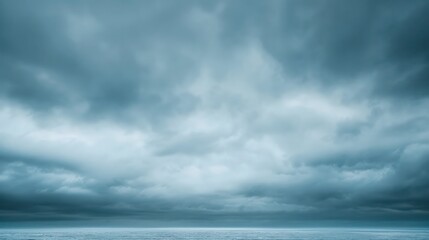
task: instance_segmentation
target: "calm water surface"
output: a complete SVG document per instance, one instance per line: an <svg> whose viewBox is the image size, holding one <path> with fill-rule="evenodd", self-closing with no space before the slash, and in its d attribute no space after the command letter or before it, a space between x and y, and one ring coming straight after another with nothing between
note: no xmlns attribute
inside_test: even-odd
<svg viewBox="0 0 429 240"><path fill-rule="evenodd" d="M121 240L134 239L148 240L155 239L176 240L189 239L194 240L198 239L205 240L263 240L267 239L278 240L321 240L325 239L340 240L395 240L399 239L414 240L429 240L429 230L401 230L347 229L116 229L96 229L72 228L70 229L0 229L0 240L37 240L41 239L46 240L56 239L73 240L94 239L98 240L121 239Z"/></svg>

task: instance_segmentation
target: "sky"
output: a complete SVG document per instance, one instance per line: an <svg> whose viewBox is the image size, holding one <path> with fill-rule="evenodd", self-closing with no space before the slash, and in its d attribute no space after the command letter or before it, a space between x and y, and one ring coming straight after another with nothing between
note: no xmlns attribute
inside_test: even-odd
<svg viewBox="0 0 429 240"><path fill-rule="evenodd" d="M131 226L317 226L366 223L400 225L428 225L429 216L429 0L384 1L380 0L262 1L245 0L229 1L49 1L16 1L0 0L0 226L96 225Z"/></svg>

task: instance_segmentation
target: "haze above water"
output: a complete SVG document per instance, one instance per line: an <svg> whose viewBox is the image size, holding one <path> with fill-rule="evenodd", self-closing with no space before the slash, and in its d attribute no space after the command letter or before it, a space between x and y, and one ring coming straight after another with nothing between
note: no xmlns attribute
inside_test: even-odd
<svg viewBox="0 0 429 240"><path fill-rule="evenodd" d="M72 228L70 229L28 229L0 230L0 240L37 239L72 239L76 240L83 239L175 239L181 239L230 240L272 239L281 240L287 240L291 239L298 240L305 240L309 239L314 240L319 239L346 240L359 240L363 239L368 240L386 240L405 239L412 240L429 239L429 229L404 229L400 230L382 229L125 229L121 228L101 229L92 229Z"/></svg>

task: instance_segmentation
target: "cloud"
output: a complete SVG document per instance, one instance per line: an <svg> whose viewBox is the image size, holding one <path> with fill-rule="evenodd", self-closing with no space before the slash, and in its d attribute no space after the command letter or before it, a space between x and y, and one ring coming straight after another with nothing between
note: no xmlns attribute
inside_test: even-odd
<svg viewBox="0 0 429 240"><path fill-rule="evenodd" d="M346 2L331 0L318 2L260 1L156 2L131 1L125 5L110 1L104 3L49 1L21 3L0 2L0 200L0 213L6 221L70 220L137 219L149 221L215 225L228 222L232 225L281 225L288 221L325 220L421 220L428 215L428 165L429 122L427 86L428 48L425 24L429 5L424 1L356 1Z"/></svg>

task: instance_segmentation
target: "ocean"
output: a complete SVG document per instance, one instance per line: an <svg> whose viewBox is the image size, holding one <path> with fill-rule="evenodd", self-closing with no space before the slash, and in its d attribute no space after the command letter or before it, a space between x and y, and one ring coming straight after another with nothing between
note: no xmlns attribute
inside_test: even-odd
<svg viewBox="0 0 429 240"><path fill-rule="evenodd" d="M387 229L344 229L338 228L334 229L330 228L316 229L217 229L209 228L205 229L201 228L168 228L156 229L138 228L134 229L118 228L69 228L67 229L0 229L0 240L83 240L92 239L96 240L100 239L107 240L113 239L128 240L154 240L158 239L167 240L184 240L188 239L195 240L326 240L403 240L429 240L429 229L403 229L399 230Z"/></svg>

